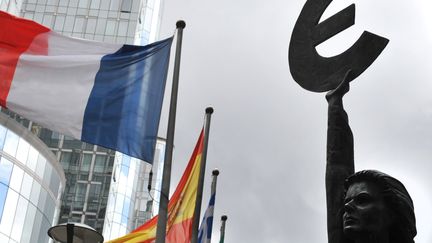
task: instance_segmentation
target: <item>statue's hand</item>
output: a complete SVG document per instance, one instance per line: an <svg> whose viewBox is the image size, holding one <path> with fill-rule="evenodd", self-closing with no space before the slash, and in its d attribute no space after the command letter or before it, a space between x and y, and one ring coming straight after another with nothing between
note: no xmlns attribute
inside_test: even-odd
<svg viewBox="0 0 432 243"><path fill-rule="evenodd" d="M349 82L350 84L348 76L350 75L351 71L352 70L348 70L345 74L344 77L336 89L332 90L327 93L325 97L326 97L327 101L329 101L329 102L334 99L340 99L350 90Z"/></svg>

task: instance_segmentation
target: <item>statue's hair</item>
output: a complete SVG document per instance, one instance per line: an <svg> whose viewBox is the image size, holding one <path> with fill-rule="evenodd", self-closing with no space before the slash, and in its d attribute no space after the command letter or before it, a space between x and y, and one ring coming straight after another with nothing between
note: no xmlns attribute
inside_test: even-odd
<svg viewBox="0 0 432 243"><path fill-rule="evenodd" d="M384 202L393 214L394 221L390 229L390 242L395 243L414 243L414 238L417 232L416 230L414 209L413 202L408 192L402 183L396 179L382 172L374 170L364 170L355 173L347 178L345 182L345 191L347 191L349 186L357 182L363 182L365 181L374 183L380 188L383 195Z"/></svg>

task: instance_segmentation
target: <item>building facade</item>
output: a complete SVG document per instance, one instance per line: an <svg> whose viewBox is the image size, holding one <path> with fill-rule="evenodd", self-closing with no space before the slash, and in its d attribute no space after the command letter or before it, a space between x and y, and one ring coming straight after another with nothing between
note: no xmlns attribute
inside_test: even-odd
<svg viewBox="0 0 432 243"><path fill-rule="evenodd" d="M0 113L0 242L9 243L16 243L49 242L47 232L50 227L57 224L61 201L61 193L65 186L65 176L61 167L54 155L43 142L27 129L3 113Z"/></svg>
<svg viewBox="0 0 432 243"><path fill-rule="evenodd" d="M158 207L158 202L160 193L162 173L165 150L165 140L158 139L156 146L154 162L152 166L137 159L118 153L116 155L114 166L114 170L112 179L103 230L103 235L106 240L114 239L123 236L152 218L157 213ZM151 172L152 176L149 176Z"/></svg>
<svg viewBox="0 0 432 243"><path fill-rule="evenodd" d="M14 15L19 16L21 8L22 2L22 0L0 0L0 10L8 12Z"/></svg>
<svg viewBox="0 0 432 243"><path fill-rule="evenodd" d="M123 203L121 215L128 215L128 225L120 224L123 228L132 229L139 222L143 222L152 215L150 211L154 210L157 205L153 205L153 201L148 203L147 191L140 193L138 188L148 182L151 165L102 147L84 143L42 127L15 114L7 111L2 111L9 115L39 137L50 149L62 166L67 180L61 206L58 223L75 222L87 224L102 233L107 210L108 201L112 201L113 207L109 222L116 223L115 212L119 212L120 198L126 198L130 203ZM159 25L161 0L0 0L0 9L25 18L34 20L64 35L110 43L135 44L145 45L156 40ZM133 198L119 188L119 184L114 183L111 189L112 181L116 181L113 172L120 173L125 166L129 167L131 175L133 170L137 179L128 189L141 195ZM153 186L160 186L161 175L155 174ZM165 146L158 142L158 149ZM115 226L112 230L119 232ZM157 188L150 193L158 192ZM138 178L137 173L143 173ZM123 193L117 197L116 193ZM107 235L112 235L104 230Z"/></svg>

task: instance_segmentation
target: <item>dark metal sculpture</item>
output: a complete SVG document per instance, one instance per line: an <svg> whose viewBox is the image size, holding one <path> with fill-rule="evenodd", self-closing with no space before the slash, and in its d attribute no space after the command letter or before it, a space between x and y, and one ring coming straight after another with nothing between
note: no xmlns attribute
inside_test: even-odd
<svg viewBox="0 0 432 243"><path fill-rule="evenodd" d="M348 116L343 107L342 97L349 91L349 82L353 80L369 67L387 45L388 40L368 32L364 32L357 42L342 54L329 58L325 58L319 55L315 48L319 44L354 24L354 4L348 7L318 25L319 20L325 10L332 0L308 0L302 10L293 31L289 51L290 70L295 81L304 88L310 91L319 92L329 91L326 96L328 104L327 162L326 167L327 225L329 243L414 243L413 239L416 234L415 219L412 200L401 182L381 172L368 170L354 173L354 160L353 137L348 121Z"/></svg>
<svg viewBox="0 0 432 243"><path fill-rule="evenodd" d="M353 4L319 24L320 18L332 0L308 0L302 10L293 30L289 50L289 61L291 74L296 82L305 89L316 92L325 92L336 88L347 71L351 70L349 81L353 80L357 77L371 65L380 54L386 46L389 40L369 32L365 31L357 41L347 50L341 54L333 57L327 58L320 56L317 52L315 47L323 42L354 24L355 12L355 5Z"/></svg>
<svg viewBox="0 0 432 243"><path fill-rule="evenodd" d="M348 116L343 107L342 97L349 91L348 73L336 89L329 92L326 96L328 103L327 159L326 170L327 225L328 243L414 243L414 238L416 234L415 218L413 204L410 195L403 185L396 179L381 172L370 170L354 173L354 159L353 136L348 121Z"/></svg>

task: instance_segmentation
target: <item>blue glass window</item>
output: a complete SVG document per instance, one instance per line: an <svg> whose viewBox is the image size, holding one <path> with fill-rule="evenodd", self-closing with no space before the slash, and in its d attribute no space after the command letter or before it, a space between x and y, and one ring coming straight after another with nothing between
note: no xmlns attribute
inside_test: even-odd
<svg viewBox="0 0 432 243"><path fill-rule="evenodd" d="M123 153L122 157L123 157L122 161L122 165L129 167L130 167L130 163L131 157L127 155L124 155Z"/></svg>
<svg viewBox="0 0 432 243"><path fill-rule="evenodd" d="M123 203L122 218L122 224L127 224L127 220L129 216L129 211L131 207L132 207L130 198L129 197L125 197L124 204ZM123 218L126 218L126 222L123 221Z"/></svg>
<svg viewBox="0 0 432 243"><path fill-rule="evenodd" d="M0 223L1 221L1 220L3 213L4 206L7 193L8 189L9 188L5 185L1 183L0 184Z"/></svg>
<svg viewBox="0 0 432 243"><path fill-rule="evenodd" d="M0 161L0 182L6 185L9 185L10 178L13 167L13 163L2 157Z"/></svg>

